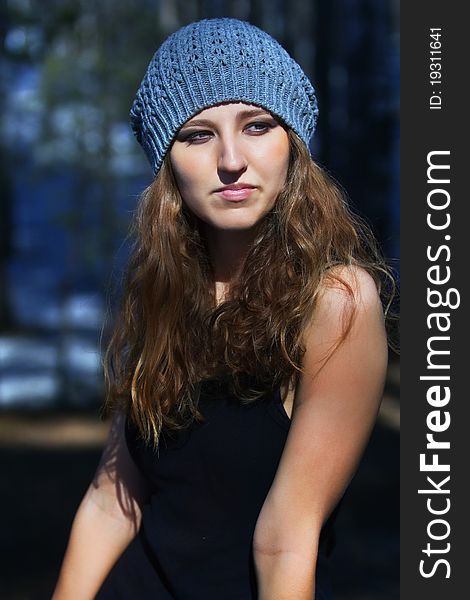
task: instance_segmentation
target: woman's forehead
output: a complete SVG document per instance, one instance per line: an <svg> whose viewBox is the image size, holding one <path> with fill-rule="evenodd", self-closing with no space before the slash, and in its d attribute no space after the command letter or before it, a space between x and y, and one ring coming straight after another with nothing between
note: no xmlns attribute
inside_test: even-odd
<svg viewBox="0 0 470 600"><path fill-rule="evenodd" d="M191 117L183 126L184 127L191 125L197 125L199 121L214 120L232 118L240 119L266 115L268 116L272 116L269 111L259 106L239 101L233 102L225 102L204 109Z"/></svg>

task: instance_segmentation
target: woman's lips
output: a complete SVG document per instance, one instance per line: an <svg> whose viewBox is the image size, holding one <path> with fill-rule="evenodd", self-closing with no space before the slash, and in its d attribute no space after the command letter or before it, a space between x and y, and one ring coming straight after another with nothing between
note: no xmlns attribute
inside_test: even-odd
<svg viewBox="0 0 470 600"><path fill-rule="evenodd" d="M241 186L239 187L228 187L219 189L216 193L221 197L226 200L233 202L238 202L243 200L247 198L254 192L256 188L252 186Z"/></svg>

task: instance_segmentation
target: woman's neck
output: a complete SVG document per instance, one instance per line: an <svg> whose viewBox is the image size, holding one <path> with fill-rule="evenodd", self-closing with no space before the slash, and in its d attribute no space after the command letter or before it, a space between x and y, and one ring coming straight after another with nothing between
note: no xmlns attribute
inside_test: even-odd
<svg viewBox="0 0 470 600"><path fill-rule="evenodd" d="M217 294L219 297L219 292L228 291L229 286L235 282L239 277L241 273L248 253L256 233L252 230L236 231L206 229L205 234L207 248L212 266L215 280Z"/></svg>

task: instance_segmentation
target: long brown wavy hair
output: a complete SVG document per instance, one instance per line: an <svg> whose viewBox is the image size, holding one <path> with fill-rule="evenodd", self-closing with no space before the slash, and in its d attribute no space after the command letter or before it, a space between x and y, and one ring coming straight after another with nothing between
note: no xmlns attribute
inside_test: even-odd
<svg viewBox="0 0 470 600"><path fill-rule="evenodd" d="M141 196L133 228L134 246L128 266L121 307L105 357L106 407L125 410L138 427L143 438L156 444L163 428L178 429L201 417L197 407L199 386L204 380L223 379L244 402L254 401L277 386L295 382L302 370L305 328L312 316L319 293L326 280L336 280L348 293L350 301L345 313L343 332L335 347L344 339L351 325L354 312L354 295L351 286L341 278L339 266L354 265L364 268L374 279L387 312L394 284L369 227L351 211L341 190L311 158L306 147L292 130L288 130L290 158L286 181L273 209L263 218L238 279L223 302L217 306L212 268L198 221L185 207L175 181L168 154L158 175Z"/></svg>

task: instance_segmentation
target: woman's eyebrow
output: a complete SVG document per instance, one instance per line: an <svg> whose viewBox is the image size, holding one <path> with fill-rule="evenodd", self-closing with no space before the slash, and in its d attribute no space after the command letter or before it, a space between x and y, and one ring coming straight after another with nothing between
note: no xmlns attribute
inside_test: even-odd
<svg viewBox="0 0 470 600"><path fill-rule="evenodd" d="M251 109L243 110L237 113L236 117L238 120L242 120L248 118L259 116L263 116L272 117L272 116L267 110L261 109ZM195 118L185 123L180 130L194 126L204 126L209 127L214 125L213 121L209 119L199 119Z"/></svg>
<svg viewBox="0 0 470 600"><path fill-rule="evenodd" d="M253 117L258 116L267 116L272 118L272 115L267 111L263 109L259 108L254 108L256 109L248 109L241 111L237 114L237 118L241 119Z"/></svg>
<svg viewBox="0 0 470 600"><path fill-rule="evenodd" d="M213 126L213 122L211 120L199 119L192 119L181 126L181 130L194 126L205 126L210 127L208 126Z"/></svg>

